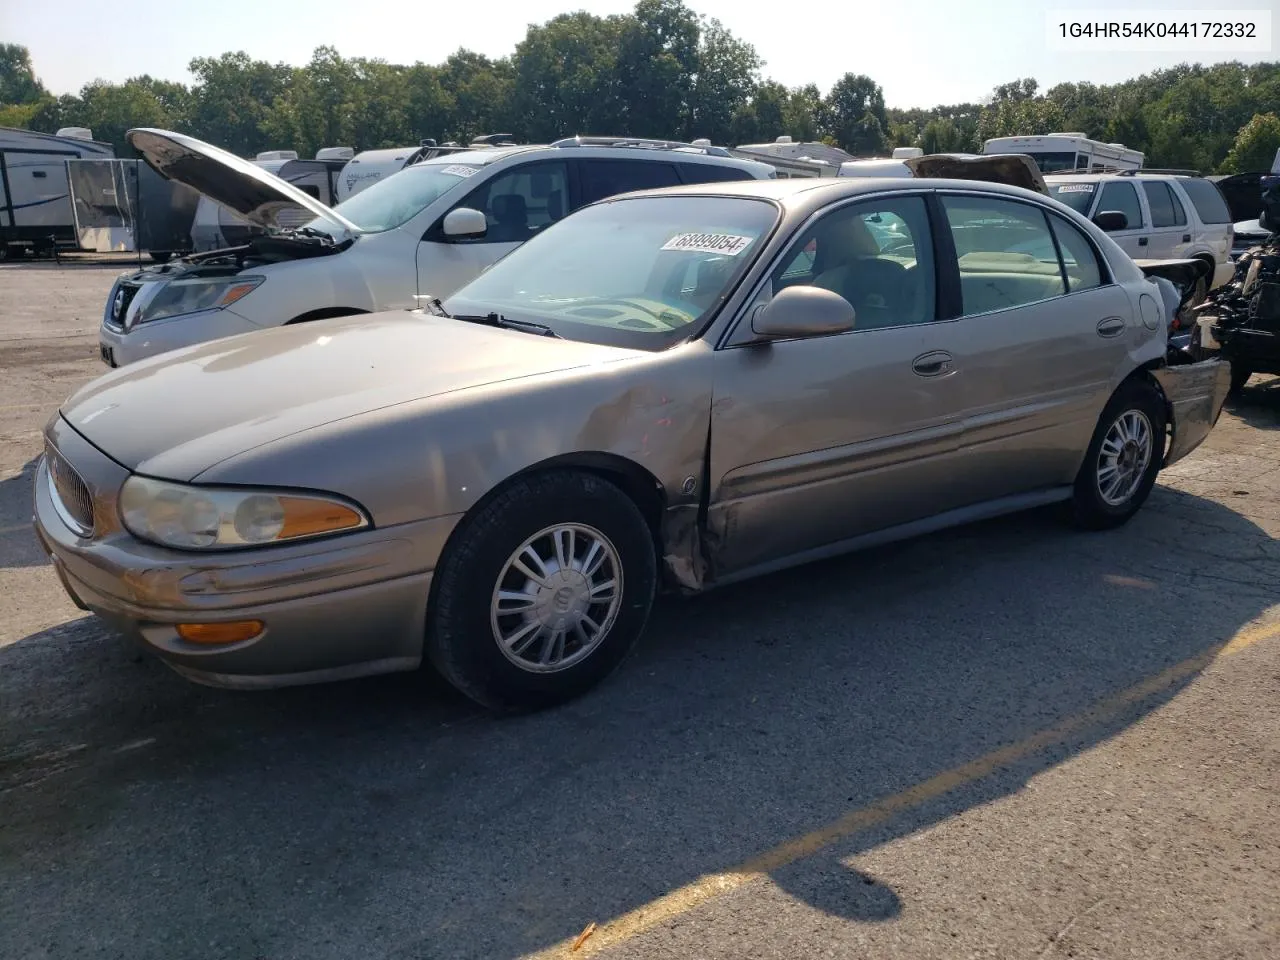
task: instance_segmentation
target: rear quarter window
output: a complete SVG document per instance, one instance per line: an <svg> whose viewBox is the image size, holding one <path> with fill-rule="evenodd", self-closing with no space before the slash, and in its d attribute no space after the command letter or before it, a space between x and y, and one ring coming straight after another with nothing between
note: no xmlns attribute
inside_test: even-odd
<svg viewBox="0 0 1280 960"><path fill-rule="evenodd" d="M1232 223L1230 211L1222 195L1214 183L1204 179L1186 177L1177 181L1192 202L1201 221L1206 224L1227 224Z"/></svg>

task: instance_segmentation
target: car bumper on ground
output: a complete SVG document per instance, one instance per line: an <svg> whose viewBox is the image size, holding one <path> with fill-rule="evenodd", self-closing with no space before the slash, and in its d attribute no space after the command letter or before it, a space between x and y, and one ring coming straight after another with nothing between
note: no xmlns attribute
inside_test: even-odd
<svg viewBox="0 0 1280 960"><path fill-rule="evenodd" d="M121 529L114 515L114 494L128 474L64 425L57 433L60 452L95 492L95 533L83 540L59 515L45 457L36 471L34 527L65 589L77 605L96 614L192 680L220 687L265 688L326 681L415 668L421 661L427 602L433 567L457 518L442 518L291 545L209 554L170 550L141 542ZM178 624L223 624L258 620L265 626L255 637L224 644L191 643L178 635Z"/></svg>
<svg viewBox="0 0 1280 960"><path fill-rule="evenodd" d="M110 367L119 367L159 354L205 342L252 331L261 328L228 308L219 310L205 311L137 324L127 331L102 321L99 332L99 358Z"/></svg>

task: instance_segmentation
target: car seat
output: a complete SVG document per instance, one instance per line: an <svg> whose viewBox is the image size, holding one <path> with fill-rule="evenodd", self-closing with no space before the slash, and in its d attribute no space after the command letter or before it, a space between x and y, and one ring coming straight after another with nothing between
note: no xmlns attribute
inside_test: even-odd
<svg viewBox="0 0 1280 960"><path fill-rule="evenodd" d="M497 223L496 229L490 232L495 242L522 242L528 238L529 230L527 204L524 197L518 194L506 194L492 198L492 210Z"/></svg>

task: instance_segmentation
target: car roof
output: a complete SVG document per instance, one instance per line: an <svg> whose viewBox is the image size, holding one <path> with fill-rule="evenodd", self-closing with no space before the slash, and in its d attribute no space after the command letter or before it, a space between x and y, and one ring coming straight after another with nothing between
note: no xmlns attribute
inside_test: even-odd
<svg viewBox="0 0 1280 960"><path fill-rule="evenodd" d="M1132 173L1113 172L1097 173L1067 173L1045 174L1044 178L1047 183L1054 181L1067 182L1115 180L1128 181L1139 179L1154 179L1166 180L1189 179L1189 175L1172 174L1168 173L1144 172L1139 170Z"/></svg>
<svg viewBox="0 0 1280 960"><path fill-rule="evenodd" d="M638 196L731 196L752 197L780 201L787 207L818 207L845 197L894 191L898 192L923 189L948 189L985 192L1017 199L1035 198L1041 200L1047 199L1042 195L1023 188L989 181L952 179L885 177L827 177L768 180L748 180L685 185L625 193L609 199Z"/></svg>
<svg viewBox="0 0 1280 960"><path fill-rule="evenodd" d="M700 152L696 147L676 149L639 146L619 146L584 144L580 146L564 147L546 144L531 144L479 148L449 153L421 161L414 166L458 163L487 165L515 155L543 154L549 156L647 160L657 162L683 162L706 163L743 169L768 169L770 164L752 159L722 156Z"/></svg>

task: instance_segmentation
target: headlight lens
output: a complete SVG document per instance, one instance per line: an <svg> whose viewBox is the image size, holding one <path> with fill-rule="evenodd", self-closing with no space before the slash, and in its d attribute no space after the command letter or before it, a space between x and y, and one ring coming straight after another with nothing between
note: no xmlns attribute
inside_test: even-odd
<svg viewBox="0 0 1280 960"><path fill-rule="evenodd" d="M181 549L213 550L248 547L295 540L358 529L369 525L368 517L355 506L331 497L234 488L200 488L134 476L124 482L119 505L124 526L136 537L165 546Z"/></svg>
<svg viewBox="0 0 1280 960"><path fill-rule="evenodd" d="M146 303L141 306L132 322L139 323L207 310L222 309L244 297L264 281L263 276L235 276L230 277L176 279L164 284L158 292Z"/></svg>

